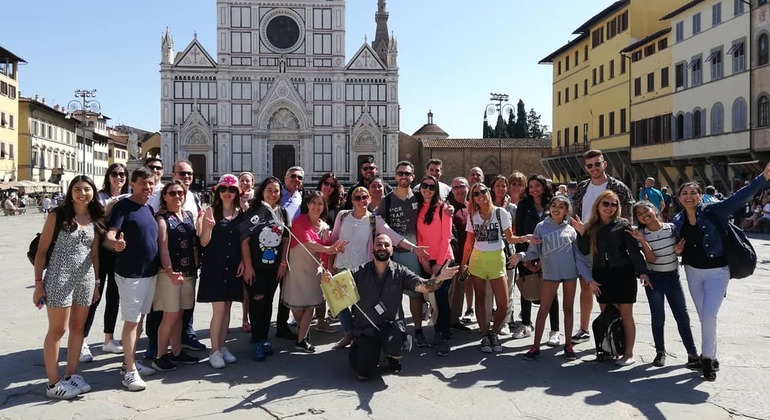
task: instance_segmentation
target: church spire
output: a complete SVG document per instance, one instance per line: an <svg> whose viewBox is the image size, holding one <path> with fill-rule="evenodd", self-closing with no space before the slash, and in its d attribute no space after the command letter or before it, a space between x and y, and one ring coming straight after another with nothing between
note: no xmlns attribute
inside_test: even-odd
<svg viewBox="0 0 770 420"><path fill-rule="evenodd" d="M389 41L389 37L387 23L389 14L386 10L386 0L378 0L378 9L375 15L376 29L375 38L372 44L372 47L375 51L384 64L388 64Z"/></svg>
<svg viewBox="0 0 770 420"><path fill-rule="evenodd" d="M168 27L167 26L162 39L162 44L161 48L162 52L161 64L173 64L173 50L174 46L172 37Z"/></svg>

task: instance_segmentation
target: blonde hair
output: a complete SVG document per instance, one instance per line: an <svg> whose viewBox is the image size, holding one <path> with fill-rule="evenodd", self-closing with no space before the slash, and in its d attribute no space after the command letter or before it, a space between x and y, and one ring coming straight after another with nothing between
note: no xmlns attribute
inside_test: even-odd
<svg viewBox="0 0 770 420"><path fill-rule="evenodd" d="M614 210L611 221L616 221L621 218L619 197L616 193L610 190L605 190L599 194L592 206L591 214L586 225L586 234L589 235L590 249L590 253L592 258L596 252L596 243L598 230L602 225L601 218L599 214L599 208L603 200L610 199L615 201L618 205Z"/></svg>
<svg viewBox="0 0 770 420"><path fill-rule="evenodd" d="M468 211L468 217L472 218L474 214L478 212L483 221L490 217L491 217L492 209L494 206L490 193L490 189L483 184L479 182L474 184L469 188L468 193L468 203L467 207ZM485 194L488 196L489 209L485 219L483 209L479 208L476 204L473 195L474 190L478 188L479 190L483 188L487 190Z"/></svg>
<svg viewBox="0 0 770 420"><path fill-rule="evenodd" d="M355 188L349 193L352 199L356 192L362 192L366 194L368 196L370 196L369 191L366 187L360 186L359 186Z"/></svg>

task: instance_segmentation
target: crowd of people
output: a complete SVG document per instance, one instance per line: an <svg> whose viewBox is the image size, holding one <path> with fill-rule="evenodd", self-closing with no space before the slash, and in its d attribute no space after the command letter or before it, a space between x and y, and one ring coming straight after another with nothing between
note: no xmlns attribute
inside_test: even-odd
<svg viewBox="0 0 770 420"><path fill-rule="evenodd" d="M92 361L87 339L103 295L105 303L102 352L122 353L121 384L131 392L147 388L143 377L201 361L194 353L209 349L208 363L216 370L238 361L227 345L233 301L243 305L241 329L251 337L253 361L263 362L274 352L269 333L277 296L276 337L293 341L296 352L314 353L311 330L328 333L338 332L328 317L321 285L349 269L361 299L337 315L343 334L333 349L349 348L350 364L359 380L372 378L384 352L390 372L402 371L401 359L411 346L434 347L438 356L451 355L453 334L474 332L467 324L476 322L481 352L501 353L501 338L534 340L523 359L537 360L549 318L548 346L563 347L563 358L576 360L574 345L591 340L591 315L595 299L602 310L617 307L624 329L624 353L613 360L622 367L636 363L634 348L636 325L634 314L638 283L643 286L649 303L656 356L652 365L665 366L664 301L668 300L688 357L687 368L700 371L705 380L715 380L719 366L716 347L717 315L730 277L718 225L770 184L770 164L754 180L724 200L707 203L699 185L691 181L680 186L676 196L682 211L667 214L672 204L648 179L637 199L623 182L606 174L607 162L600 150L590 150L583 155L587 179L557 187L540 174L495 176L488 187L478 166L447 184L441 181L443 162L431 158L421 179L409 161L398 162L394 188L382 180L372 157L360 162L361 181L346 191L332 172L322 176L314 188L306 186L304 169L291 166L282 180L272 176L260 181L249 172L223 175L212 189L211 206L205 207L191 190L193 171L190 161L175 161L170 182L162 185L163 161L148 157L144 166L130 173L120 162L109 166L100 190L87 175L74 178L63 201L45 221L35 261L33 304L47 307L49 324L43 347L49 398L69 399L92 389L78 371L78 363ZM211 303L210 348L199 341L193 327L195 304ZM696 348L679 273L682 265L701 326L701 352ZM543 282L534 297L522 295L514 310L514 284L536 278ZM59 372L59 342L69 330L65 376ZM402 297L407 294L413 327L409 335L402 305ZM148 338L142 362L136 356L143 330ZM120 340L114 336L118 315L124 320ZM434 327L430 339L423 326L429 321ZM609 358L597 346L597 361ZM296 332L289 327L290 313L296 323ZM532 323L532 304L540 305Z"/></svg>

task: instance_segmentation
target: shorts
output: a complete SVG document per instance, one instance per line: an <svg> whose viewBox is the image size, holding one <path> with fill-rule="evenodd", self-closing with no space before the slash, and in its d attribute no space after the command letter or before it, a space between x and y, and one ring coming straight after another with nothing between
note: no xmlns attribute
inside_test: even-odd
<svg viewBox="0 0 770 420"><path fill-rule="evenodd" d="M157 276L134 278L126 278L116 273L115 280L119 290L121 316L124 321L137 323L141 320L141 316L150 312L152 305L155 292Z"/></svg>
<svg viewBox="0 0 770 420"><path fill-rule="evenodd" d="M417 256L412 252L394 252L391 258L394 261L404 266L419 276L423 268L420 264ZM408 290L405 289L403 293L411 298L417 298L422 297L423 294Z"/></svg>
<svg viewBox="0 0 770 420"><path fill-rule="evenodd" d="M168 274L164 271L160 271L157 276L157 282L152 305L154 310L168 312L178 312L182 310L192 309L194 307L195 299L196 276L184 277L184 282L180 285L173 284Z"/></svg>
<svg viewBox="0 0 770 420"><path fill-rule="evenodd" d="M470 257L469 268L470 274L482 280L489 280L506 277L505 255L503 249L492 251L484 251L473 249Z"/></svg>

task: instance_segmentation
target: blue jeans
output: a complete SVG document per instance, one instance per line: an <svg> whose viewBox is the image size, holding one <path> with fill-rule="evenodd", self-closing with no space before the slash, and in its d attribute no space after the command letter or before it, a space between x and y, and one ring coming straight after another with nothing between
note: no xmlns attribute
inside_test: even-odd
<svg viewBox="0 0 770 420"><path fill-rule="evenodd" d="M664 300L668 300L669 306L676 322L679 333L688 355L698 355L694 342L684 295L678 271L670 272L649 272L649 279L652 287L644 287L648 299L651 315L651 324L655 347L657 352L665 352L664 334L665 314Z"/></svg>

